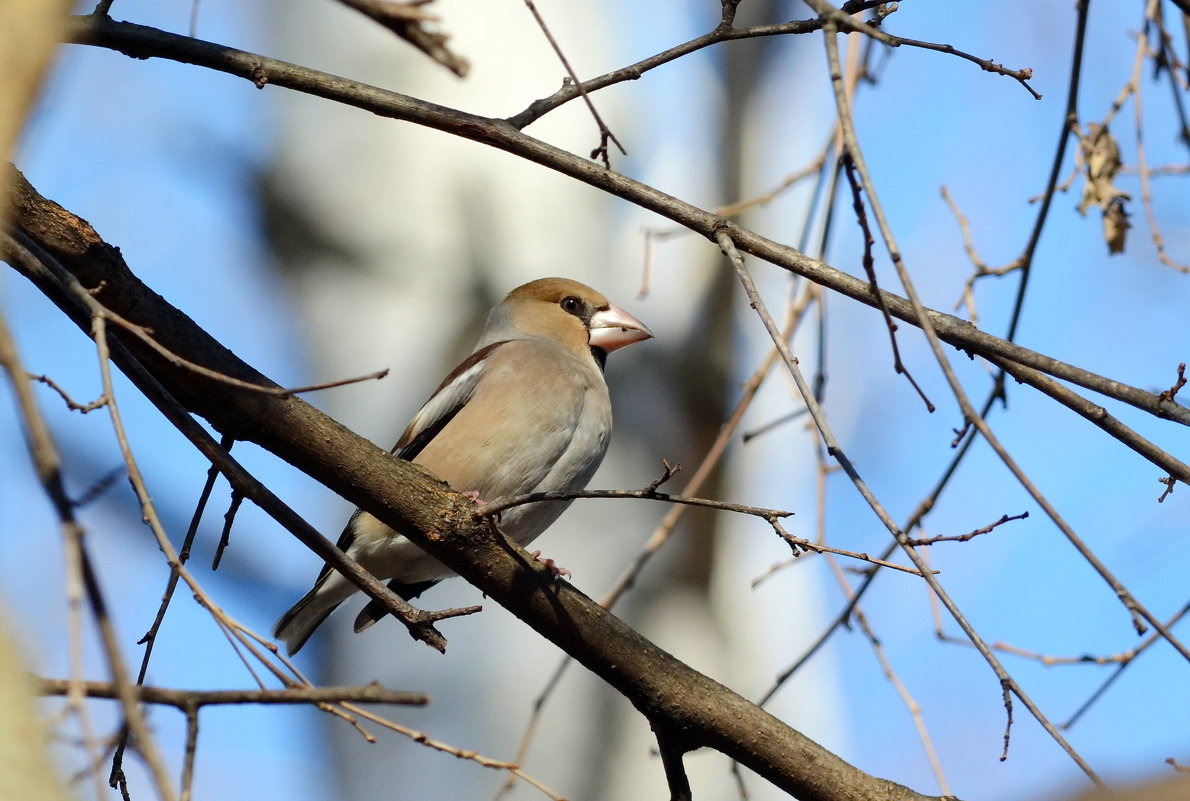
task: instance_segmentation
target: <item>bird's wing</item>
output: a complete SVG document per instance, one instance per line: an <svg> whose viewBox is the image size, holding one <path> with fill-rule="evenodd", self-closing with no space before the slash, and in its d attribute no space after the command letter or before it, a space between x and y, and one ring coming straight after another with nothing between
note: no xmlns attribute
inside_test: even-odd
<svg viewBox="0 0 1190 801"><path fill-rule="evenodd" d="M431 397L416 414L393 448L393 453L404 460L413 460L424 448L450 421L463 408L473 395L484 368L485 361L495 349L507 343L503 341L491 344L474 352L448 375Z"/></svg>
<svg viewBox="0 0 1190 801"><path fill-rule="evenodd" d="M414 417L391 451L401 459L413 460L421 451L458 413L473 395L483 370L485 358L505 342L496 342L473 353L452 371ZM336 544L341 551L348 552L355 539L355 522L364 511L357 508L344 528ZM325 563L319 574L316 586L330 573L331 567Z"/></svg>

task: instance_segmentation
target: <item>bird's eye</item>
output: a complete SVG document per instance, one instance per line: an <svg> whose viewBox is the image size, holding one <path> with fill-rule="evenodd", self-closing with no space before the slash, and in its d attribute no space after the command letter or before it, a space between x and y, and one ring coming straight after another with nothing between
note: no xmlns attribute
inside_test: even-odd
<svg viewBox="0 0 1190 801"><path fill-rule="evenodd" d="M582 303L579 298L572 296L566 296L560 303L561 308L565 311L571 314L579 314L582 308Z"/></svg>

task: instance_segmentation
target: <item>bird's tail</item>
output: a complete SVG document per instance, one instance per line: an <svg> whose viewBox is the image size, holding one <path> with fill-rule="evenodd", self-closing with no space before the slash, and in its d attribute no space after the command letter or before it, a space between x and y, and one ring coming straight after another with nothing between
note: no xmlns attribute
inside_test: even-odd
<svg viewBox="0 0 1190 801"><path fill-rule="evenodd" d="M289 655L296 654L320 624L347 598L356 591L356 587L338 573L332 570L321 576L312 589L278 619L273 628L273 636L285 643ZM356 617L354 629L357 633L364 630L388 614L387 608L372 599ZM403 583L393 579L387 586L405 600L411 600L438 583L440 578L419 582Z"/></svg>
<svg viewBox="0 0 1190 801"><path fill-rule="evenodd" d="M332 592L325 586L331 576L338 575L332 572L320 578L312 589L278 619L273 628L273 637L284 642L289 655L296 654L316 629L342 602L346 596Z"/></svg>
<svg viewBox="0 0 1190 801"><path fill-rule="evenodd" d="M370 600L357 616L354 623L354 632L359 633L371 626L389 613L385 606L374 600ZM388 583L388 587L404 600L408 601L414 599L427 589L439 583L440 579L409 583L402 583L394 579Z"/></svg>

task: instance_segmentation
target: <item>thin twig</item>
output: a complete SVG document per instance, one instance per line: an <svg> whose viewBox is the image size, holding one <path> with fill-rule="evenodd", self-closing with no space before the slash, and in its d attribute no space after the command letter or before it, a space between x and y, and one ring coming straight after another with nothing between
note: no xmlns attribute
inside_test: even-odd
<svg viewBox="0 0 1190 801"><path fill-rule="evenodd" d="M721 230L717 237L720 247L732 262L751 305L757 313L778 349L787 368L798 387L830 455L835 458L861 495L920 571L931 589L943 600L952 616L969 637L1005 687L1011 686L1039 722L1094 782L1101 783L1093 770L1073 749L1036 706L1011 678L965 617L931 574L915 549L904 545L905 536L872 493L836 440L787 343L782 340L746 268L743 258L726 232ZM838 75L837 44L828 21L825 38L835 57L832 61L832 75Z"/></svg>
<svg viewBox="0 0 1190 801"><path fill-rule="evenodd" d="M714 208L714 213L729 218L737 217L744 212L753 208L764 207L771 203L788 190L805 179L820 173L824 166L833 141L835 137L834 131L831 131L826 143L812 161L800 169L786 175L769 189L759 195Z"/></svg>
<svg viewBox="0 0 1190 801"><path fill-rule="evenodd" d="M194 770L194 765L197 754L197 745L199 729L199 708L193 705L185 708L187 731L183 754L183 768L181 778L181 788L180 801L189 801L192 797Z"/></svg>
<svg viewBox="0 0 1190 801"><path fill-rule="evenodd" d="M564 797L551 790L539 780L525 773L517 764L484 756L474 751L461 749L430 737L425 733L380 717L362 707L347 702L345 708L374 723L406 737L417 743L457 758L472 761L483 767L496 770L505 771L530 784L554 801L565 801Z"/></svg>
<svg viewBox="0 0 1190 801"><path fill-rule="evenodd" d="M1190 661L1190 649L1171 634L1163 625L1114 575L1064 520L1009 454L971 404L946 355L943 351L935 329L918 297L875 191L858 143L848 97L841 87L839 72L838 47L831 21L824 26L824 37L845 145L855 161L857 170L870 201L874 217L906 293L937 362L963 412L964 419L974 425L1017 481L1041 507L1066 538L1109 586L1131 616L1138 633L1144 633L1145 622L1157 629L1182 657ZM815 7L830 5L823 0L808 0Z"/></svg>
<svg viewBox="0 0 1190 801"><path fill-rule="evenodd" d="M764 435L786 424L794 421L806 415L808 411L804 406L782 415L774 419L755 428L746 431L741 434L741 441L744 445L756 438Z"/></svg>
<svg viewBox="0 0 1190 801"><path fill-rule="evenodd" d="M134 689L137 700L142 703L172 706L184 711L189 707L255 704L262 705L353 702L419 706L427 705L430 700L425 694L390 690L374 682L367 685L339 687L290 687L283 689L223 690L185 690L142 685ZM117 688L110 682L85 682L83 688L88 698L119 699ZM59 679L41 679L39 689L43 695L65 695L69 689L70 681Z"/></svg>
<svg viewBox="0 0 1190 801"><path fill-rule="evenodd" d="M1135 123L1137 166L1140 181L1142 203L1157 257L1161 263L1181 273L1190 273L1190 265L1179 263L1170 258L1166 250L1165 243L1152 207L1152 196L1143 131L1144 127L1142 103L1143 90L1140 72L1144 58L1148 51L1146 37L1138 36L1137 52L1131 82L1134 87L1133 104ZM1144 13L1146 24L1152 23L1158 12L1159 0L1148 0Z"/></svg>
<svg viewBox="0 0 1190 801"><path fill-rule="evenodd" d="M389 371L385 369L361 376L295 388L263 385L241 380L211 369L182 357L163 346L152 336L152 332L127 320L96 301L93 313L102 314L106 319L132 334L145 343L175 366L189 370L204 377L242 389L253 392L280 397L288 397L297 394L372 380L378 380L386 377Z"/></svg>
<svg viewBox="0 0 1190 801"><path fill-rule="evenodd" d="M943 796L951 796L951 790L919 704L896 673L884 649L881 638L877 636L861 608L857 605L852 613L860 629L868 640L886 678L893 686L909 713L928 761ZM833 559L831 565L837 581L849 597L853 597L845 578Z"/></svg>
<svg viewBox="0 0 1190 801"><path fill-rule="evenodd" d="M949 44L935 43L894 36L872 25L854 17L846 8L835 8L823 0L806 0L823 21L824 32L828 25L842 31L860 33L890 47L908 46L956 56L975 64L985 71L1013 78L1032 95L1035 100L1039 100L1043 97L1031 87L1028 82L1032 77L1032 68L1012 70L989 59L983 59L960 50Z"/></svg>
<svg viewBox="0 0 1190 801"><path fill-rule="evenodd" d="M639 79L647 72L684 56L719 43L738 39L808 33L819 30L822 24L816 19L793 21L780 24L739 28L733 27L734 12L725 8L720 22L714 30L635 63L584 82L567 84L550 96L535 101L522 111L507 118L507 122L520 131L553 110L576 98L625 81ZM844 7L858 7L865 4L853 0Z"/></svg>
<svg viewBox="0 0 1190 801"><path fill-rule="evenodd" d="M640 490L593 490L536 492L498 500L478 507L472 514L475 519L493 518L501 512L514 507L536 502L566 502L578 499L617 499L650 500L715 509L759 517L769 522L791 516L794 512L660 492L653 488L647 487Z"/></svg>
<svg viewBox="0 0 1190 801"><path fill-rule="evenodd" d="M1013 342L1023 311L1024 302L1031 275L1033 261L1052 203L1070 137L1078 122L1078 101L1090 0L1075 0L1076 16L1075 35L1066 105L1055 152L1045 189L1040 199L1040 205L1028 240L1017 261L1021 268L1021 278L1014 301L1010 322L1004 339Z"/></svg>
<svg viewBox="0 0 1190 801"><path fill-rule="evenodd" d="M922 547L944 542L966 542L978 536L989 533L996 528L1008 522L1013 521L1027 519L1029 515L1027 511L1017 515L1004 515L996 521L988 525L961 535L943 535L919 539L907 538L906 543L914 547Z"/></svg>
<svg viewBox="0 0 1190 801"><path fill-rule="evenodd" d="M944 184L941 188L941 195L953 214L959 226L965 252L975 269L966 281L960 298L953 307L956 311L961 305L966 305L972 323L978 324L978 317L974 297L974 284L980 278L990 276L1000 277L1022 269L1019 259L999 268L990 268L978 255L974 246L967 217L961 212Z"/></svg>
<svg viewBox="0 0 1190 801"><path fill-rule="evenodd" d="M855 174L855 164L850 155L845 152L842 157L842 162L852 193L854 211L863 236L863 252L862 265L874 295L881 299L880 308L884 318L890 341L894 363L894 371L905 376L924 403L928 412L934 413L935 407L915 380L902 361L896 337L897 328L879 292L872 253L873 238L869 226L862 199L862 190Z"/></svg>
<svg viewBox="0 0 1190 801"><path fill-rule="evenodd" d="M740 28L734 27L731 15L725 14L714 30L633 64L578 84L566 85L552 95L535 101L522 111L507 118L507 122L520 130L562 105L586 93L590 93L628 80L637 80L649 71L701 49L725 42L750 38L805 34L820 30L823 24L821 19L796 20L783 23ZM1026 83L1032 76L1030 69L1010 70L987 59L982 59L948 45L905 39L888 34L870 25L853 21L859 30L884 44L893 47L904 45L953 55L976 64L985 70L1015 79L1036 98L1041 97ZM840 11L847 15L873 7L871 2L851 0L842 5Z"/></svg>
<svg viewBox="0 0 1190 801"><path fill-rule="evenodd" d="M609 141L615 144L622 155L627 155L627 151L603 120L564 53L532 0L524 0L524 2L568 74L570 80L577 89L599 129L600 135L600 145L589 154L592 159L599 158L607 169L611 168L610 157L608 145Z"/></svg>
<svg viewBox="0 0 1190 801"><path fill-rule="evenodd" d="M793 548L816 553L832 553L915 575L921 575L920 570L886 561L864 553L835 548L791 535L780 524L779 519L793 516L793 512L659 492L652 486L639 490L597 490L538 492L495 501L478 508L473 514L477 519L493 519L501 512L511 507L540 502L567 502L578 499L620 499L653 500L683 505L709 508L759 517L769 523L777 534Z"/></svg>
<svg viewBox="0 0 1190 801"><path fill-rule="evenodd" d="M82 528L75 518L74 509L62 485L61 456L49 428L38 406L30 382L30 375L23 369L20 355L4 315L0 311L0 365L7 375L16 397L30 459L46 494L58 516L67 555L65 591L68 617L68 656L71 676L66 685L69 712L77 719L88 761L94 768L88 771L95 783L96 797L103 798L108 795L98 771L102 756L89 711L84 701L83 606L84 592L78 552L83 542Z"/></svg>
<svg viewBox="0 0 1190 801"><path fill-rule="evenodd" d="M70 410L86 414L106 405L107 399L101 395L95 400L85 404L81 404L73 400L67 392L52 379L45 375L38 375L28 374L29 378L49 387L57 393L67 405Z"/></svg>
<svg viewBox="0 0 1190 801"><path fill-rule="evenodd" d="M1169 389L1162 392L1159 396L1163 399L1172 401L1181 388L1185 386L1187 382L1185 375L1186 367L1186 362L1180 362L1176 369L1177 378L1175 382Z"/></svg>
<svg viewBox="0 0 1190 801"><path fill-rule="evenodd" d="M1118 666L1096 691L1081 705L1063 725L1063 728L1071 728L1091 706L1101 698L1106 691L1139 655L1149 650L1152 645L1160 639L1159 633L1152 633L1144 642L1127 652L1128 656L1119 660ZM1187 603L1167 621L1166 626L1172 627L1190 612L1190 603Z"/></svg>
<svg viewBox="0 0 1190 801"><path fill-rule="evenodd" d="M216 549L212 559L211 571L216 571L220 564L225 549L229 546L231 529L237 512L244 498L243 493L233 489L229 506L224 516L224 523Z"/></svg>

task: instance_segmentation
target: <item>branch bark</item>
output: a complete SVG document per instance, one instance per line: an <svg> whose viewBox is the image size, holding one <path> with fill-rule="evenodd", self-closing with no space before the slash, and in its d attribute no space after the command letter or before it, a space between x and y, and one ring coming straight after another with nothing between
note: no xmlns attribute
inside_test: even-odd
<svg viewBox="0 0 1190 801"><path fill-rule="evenodd" d="M670 655L567 583L555 583L548 569L502 537L485 521L474 519L474 504L411 464L395 458L297 398L268 395L236 386L173 363L138 338L114 331L130 355L114 357L123 371L143 366L189 410L204 417L221 433L259 444L405 534L623 694L655 728L681 741L681 750L709 747L721 752L803 801L839 801L858 798L927 799L909 788L866 774L737 694ZM42 197L18 173L10 188L13 224L61 263L104 306L149 331L164 348L206 368L257 384L270 382L135 277L115 248L105 243L87 223ZM71 302L67 289L43 278L35 283L85 331L90 331L90 317Z"/></svg>

